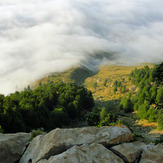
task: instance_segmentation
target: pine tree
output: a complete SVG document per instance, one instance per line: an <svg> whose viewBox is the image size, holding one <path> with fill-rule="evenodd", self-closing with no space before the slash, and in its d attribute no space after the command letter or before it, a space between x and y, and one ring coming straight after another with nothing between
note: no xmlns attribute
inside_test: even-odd
<svg viewBox="0 0 163 163"><path fill-rule="evenodd" d="M163 105L163 87L161 85L157 92L156 101L157 104Z"/></svg>

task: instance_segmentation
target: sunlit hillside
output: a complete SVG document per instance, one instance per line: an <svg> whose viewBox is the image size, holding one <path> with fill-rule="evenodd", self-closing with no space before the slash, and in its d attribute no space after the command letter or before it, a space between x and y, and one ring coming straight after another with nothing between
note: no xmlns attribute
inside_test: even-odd
<svg viewBox="0 0 163 163"><path fill-rule="evenodd" d="M88 69L84 67L75 67L61 73L52 73L38 81L32 86L36 87L40 83L45 83L49 81L57 82L61 81L66 82L71 82L79 84L82 84L87 88L92 91L95 100L102 101L114 100L124 96L125 95L129 93L129 91L133 93L136 91L136 87L129 81L128 76L131 72L133 70L136 68L141 68L147 65L150 67L154 67L153 66L152 64L140 64L142 65L134 66L124 66L108 65L104 65L100 67L98 71L93 71ZM116 88L118 89L116 93L114 93L114 83L116 80L122 82L122 88L123 90L125 86L126 91L120 91L120 88Z"/></svg>
<svg viewBox="0 0 163 163"><path fill-rule="evenodd" d="M139 135L139 133L143 134L144 130L147 133L156 135L158 134L162 134L162 130L158 131L157 128L158 124L156 123L150 123L146 120L142 121L143 120L139 120L135 121L136 116L135 113L124 114L122 110L120 110L119 105L119 100L120 98L129 96L131 93L133 97L139 89L134 85L132 83L129 79L129 75L135 68L139 69L145 67L143 66L148 65L150 69L151 68L155 65L147 63L146 64L142 64L134 66L128 66L108 65L104 65L100 67L99 67L98 71L93 71L88 69L84 67L75 67L61 73L52 73L47 76L44 78L36 82L35 87L41 83L46 83L51 81L56 82L60 82L58 81L77 83L75 84L84 85L87 89L91 90L96 104L99 107L105 107L107 110L123 116L120 116L120 120L127 125L131 127L133 131ZM115 83L117 81L121 83L118 87L117 85L117 89L115 92ZM142 135L147 139L147 137L151 140L153 140L153 136L147 136Z"/></svg>

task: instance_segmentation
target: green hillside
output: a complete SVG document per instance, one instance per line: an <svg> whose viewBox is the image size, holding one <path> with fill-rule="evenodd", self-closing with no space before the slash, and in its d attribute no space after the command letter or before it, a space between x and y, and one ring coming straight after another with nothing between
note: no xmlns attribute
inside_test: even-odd
<svg viewBox="0 0 163 163"><path fill-rule="evenodd" d="M50 81L57 82L61 81L66 82L70 82L83 85L85 87L89 90L91 90L93 97L95 101L96 107L103 108L105 108L106 112L109 113L114 113L117 117L117 114L121 124L122 123L128 125L137 135L141 134L141 138L143 133L148 134L149 132L152 136L153 134L157 136L161 134L163 134L163 130L158 129L158 123L156 122L148 122L150 121L141 119L137 119L136 112L138 111L136 111L132 113L125 113L123 109L120 108L120 102L123 97L127 97L132 95L132 97L136 95L139 89L130 79L129 81L129 77L131 73L134 69L140 69L147 65L148 65L149 68L153 68L155 66L152 64L148 63L146 64L142 64L134 66L126 66L108 65L104 65L100 67L99 67L98 71L93 71L88 69L84 67L75 67L68 70L62 73L58 73L50 74L46 77L38 81L37 80L37 84L42 83L46 83ZM142 136L146 137L148 136L144 135ZM153 136L151 139L153 140Z"/></svg>
<svg viewBox="0 0 163 163"><path fill-rule="evenodd" d="M85 80L89 77L93 76L98 72L96 71L90 70L85 67L81 66L82 67L74 67L64 72L58 73L53 73L47 74L49 75L39 80L32 84L34 88L35 87L36 87L41 83L47 83L49 81L53 81L54 83L58 82L62 82L60 81L67 83L69 82L78 84L79 85L84 85Z"/></svg>
<svg viewBox="0 0 163 163"><path fill-rule="evenodd" d="M8 96L1 95L0 104L1 104L0 115L0 132L5 131L5 132L26 131L43 127L46 131L58 127L64 127L85 126L89 125L102 126L120 125L123 124L128 126L134 134L136 139L145 141L152 142L163 133L162 106L162 65L155 66L151 64L142 64L135 66L128 66L106 65L101 66L98 70L94 71L82 66L80 67L75 67L61 73L52 73L32 84L31 89L29 86L21 92L16 92ZM59 121L60 117L64 118L67 121ZM36 123L31 123L31 119L36 119ZM25 115L29 115L27 119ZM45 121L46 118L49 122ZM91 107L88 106L89 103Z"/></svg>
<svg viewBox="0 0 163 163"><path fill-rule="evenodd" d="M33 87L37 87L40 83L47 83L48 81L59 82L61 81L66 82L70 82L79 84L83 85L87 88L92 91L95 100L105 101L117 99L122 96L126 95L131 90L133 94L136 90L134 88L136 87L128 80L128 76L131 72L133 70L136 68L141 68L145 66L143 65L148 65L149 67L153 67L153 65L151 64L140 64L142 65L134 66L123 66L109 65L111 66L106 65L102 66L97 70L96 71L90 70L85 67L75 67L68 70L64 72L58 73L52 73L33 84ZM115 94L113 90L114 88L114 83L116 80L121 81L123 82L123 86L126 86L126 91L122 93L121 93L119 88Z"/></svg>

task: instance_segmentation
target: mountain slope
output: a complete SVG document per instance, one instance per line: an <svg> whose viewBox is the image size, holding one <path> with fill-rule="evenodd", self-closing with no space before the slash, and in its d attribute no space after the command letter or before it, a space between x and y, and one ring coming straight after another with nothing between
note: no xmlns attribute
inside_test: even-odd
<svg viewBox="0 0 163 163"><path fill-rule="evenodd" d="M104 65L100 67L98 71L94 71L90 70L85 67L75 67L68 70L64 72L58 73L52 73L38 81L34 84L35 88L40 83L46 83L49 81L57 82L61 81L66 82L72 82L78 84L84 85L87 88L92 91L95 100L105 101L118 99L120 97L125 95L129 93L128 90L130 90L133 94L135 91L135 86L128 80L128 76L131 72L133 70L136 68L141 68L147 65L150 67L154 67L153 66L152 64L140 64L142 65L132 66L126 66L108 65ZM114 83L116 80L121 81L123 87L127 87L125 92L124 90L122 94L119 87L116 93L114 93Z"/></svg>
<svg viewBox="0 0 163 163"><path fill-rule="evenodd" d="M39 82L44 83L45 83L49 81L58 82L56 81L71 82L78 84L83 84L87 89L91 90L96 104L96 106L104 107L109 111L113 112L117 114L122 114L121 119L126 125L130 126L134 125L137 127L132 128L134 132L138 133L142 133L142 130L144 133L144 128L148 133L155 134L161 134L162 132L163 131L153 130L153 129L157 128L157 124L156 122L154 127L152 123L151 123L139 121L135 121L136 117L135 118L135 113L125 114L124 114L122 110L119 109L119 98L124 97L122 96L127 96L130 94L134 95L137 91L137 88L134 84L133 86L132 82L128 80L130 72L136 68L138 68L136 69L142 68L146 65L148 65L150 69L151 68L155 65L149 64L139 64L141 65L133 66L126 66L108 65L104 65L100 67L98 71L93 71L88 69L84 67L75 67L68 70L62 73L57 73L51 74L48 76L38 81L37 80L37 85ZM121 86L117 87L117 91L114 91L115 84L116 80L121 82Z"/></svg>

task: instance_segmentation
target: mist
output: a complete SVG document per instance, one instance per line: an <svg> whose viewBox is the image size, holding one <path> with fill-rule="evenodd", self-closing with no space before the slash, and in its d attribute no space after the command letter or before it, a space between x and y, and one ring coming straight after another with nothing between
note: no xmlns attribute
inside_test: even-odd
<svg viewBox="0 0 163 163"><path fill-rule="evenodd" d="M115 64L119 63L125 65L141 63L143 62L158 63L163 61L163 12L162 8L163 4L163 0L99 0L27 0L6 0L4 1L0 0L0 93L4 94L8 94L17 90L21 90L29 84L51 72L60 72L77 65L83 65L91 69L93 69L104 63Z"/></svg>

